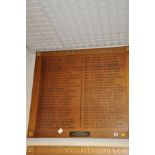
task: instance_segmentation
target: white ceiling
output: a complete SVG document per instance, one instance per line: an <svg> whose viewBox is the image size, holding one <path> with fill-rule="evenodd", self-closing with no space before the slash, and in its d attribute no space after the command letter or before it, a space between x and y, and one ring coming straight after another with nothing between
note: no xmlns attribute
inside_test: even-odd
<svg viewBox="0 0 155 155"><path fill-rule="evenodd" d="M120 46L124 45L128 45L129 17L129 7L128 0L27 0L27 47L33 51L40 50L52 50L73 49L82 48L103 47Z"/></svg>

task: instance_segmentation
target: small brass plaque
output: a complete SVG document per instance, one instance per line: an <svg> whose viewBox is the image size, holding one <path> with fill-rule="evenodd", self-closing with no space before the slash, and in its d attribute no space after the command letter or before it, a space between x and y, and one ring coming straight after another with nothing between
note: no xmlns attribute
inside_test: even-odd
<svg viewBox="0 0 155 155"><path fill-rule="evenodd" d="M34 148L32 147L28 147L27 152L30 153L34 152Z"/></svg>
<svg viewBox="0 0 155 155"><path fill-rule="evenodd" d="M128 121L128 47L118 47L116 48L90 49L78 50L47 52L38 52L36 59L32 96L32 102L31 106L28 133L28 137L58 137L62 138L67 137L73 137L116 138L129 138ZM30 135L29 131L34 131L34 133Z"/></svg>
<svg viewBox="0 0 155 155"><path fill-rule="evenodd" d="M90 137L90 132L86 131L71 131L70 133L70 137Z"/></svg>
<svg viewBox="0 0 155 155"><path fill-rule="evenodd" d="M29 134L28 132L29 137L33 137L34 136L34 132L33 131L29 131Z"/></svg>

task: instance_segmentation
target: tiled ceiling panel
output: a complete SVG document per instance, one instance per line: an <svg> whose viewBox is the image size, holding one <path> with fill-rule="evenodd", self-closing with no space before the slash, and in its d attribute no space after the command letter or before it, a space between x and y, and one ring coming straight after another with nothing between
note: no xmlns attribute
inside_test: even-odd
<svg viewBox="0 0 155 155"><path fill-rule="evenodd" d="M128 15L129 6L128 5L128 0L27 0L27 46L34 50L50 50L73 49L81 48L104 47L119 46L128 45L128 26L129 22Z"/></svg>

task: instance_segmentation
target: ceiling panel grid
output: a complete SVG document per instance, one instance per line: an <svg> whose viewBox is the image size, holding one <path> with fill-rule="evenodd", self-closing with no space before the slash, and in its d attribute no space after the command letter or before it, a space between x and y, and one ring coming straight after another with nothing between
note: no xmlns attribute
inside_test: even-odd
<svg viewBox="0 0 155 155"><path fill-rule="evenodd" d="M128 22L129 7L128 0L27 0L27 46L31 46L36 50L54 50L73 49L82 48L103 47L107 47L128 45Z"/></svg>

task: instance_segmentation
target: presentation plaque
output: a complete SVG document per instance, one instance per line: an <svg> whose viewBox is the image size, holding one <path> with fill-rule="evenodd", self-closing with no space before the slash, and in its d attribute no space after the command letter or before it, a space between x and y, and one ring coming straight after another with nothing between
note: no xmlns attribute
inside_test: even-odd
<svg viewBox="0 0 155 155"><path fill-rule="evenodd" d="M118 47L116 48L90 49L78 50L47 52L37 52L36 57L32 95L32 99L28 131L28 137L79 137L83 137L87 138L91 137L106 138L128 138L129 134L128 129L128 47Z"/></svg>
<svg viewBox="0 0 155 155"><path fill-rule="evenodd" d="M80 147L74 146L76 147L70 146L29 146L27 149L27 155L129 155L129 151L128 148L124 147L86 147L78 146Z"/></svg>

